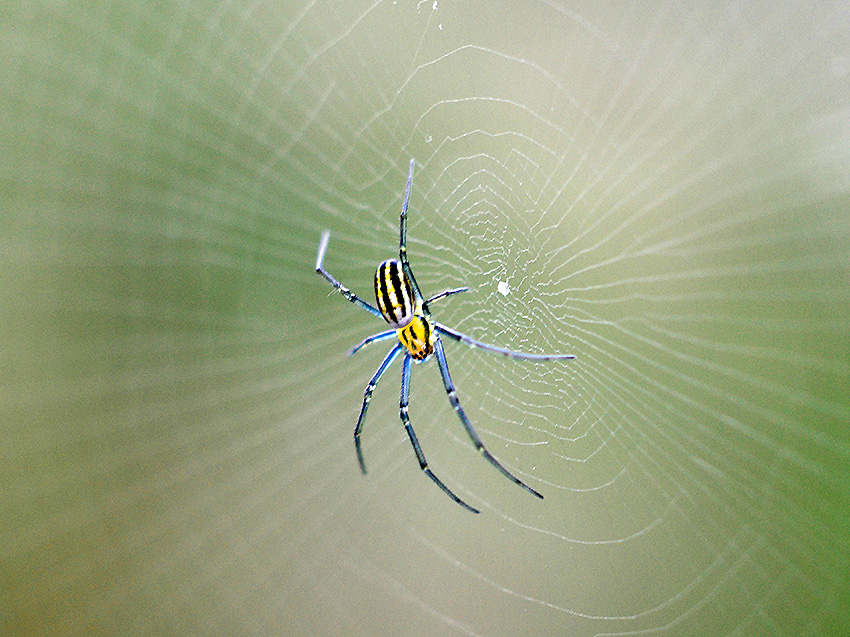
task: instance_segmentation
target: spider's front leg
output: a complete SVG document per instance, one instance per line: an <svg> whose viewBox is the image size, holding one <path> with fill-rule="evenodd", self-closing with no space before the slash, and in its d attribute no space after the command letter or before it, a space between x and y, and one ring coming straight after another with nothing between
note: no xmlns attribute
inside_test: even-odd
<svg viewBox="0 0 850 637"><path fill-rule="evenodd" d="M367 385L364 391L364 397L359 416L354 431L354 439L356 451L362 473L365 474L366 470L361 448L360 438L363 423L371 400L372 394L375 388L387 369L396 358L403 348L399 342L389 352Z"/></svg>
<svg viewBox="0 0 850 637"><path fill-rule="evenodd" d="M462 500L455 494L438 478L433 473L428 467L428 464L409 419L408 410L410 377L412 357L406 353L403 362L400 402L400 416L403 424L408 435L421 468L428 477L433 481L454 501L466 509L476 514L481 511L472 507Z"/></svg>
<svg viewBox="0 0 850 637"><path fill-rule="evenodd" d="M470 438L479 452L506 477L532 494L543 499L543 495L532 488L509 472L486 448L478 435L473 428L460 403L450 375L441 339L437 336L434 346L440 372L449 401L456 412Z"/></svg>

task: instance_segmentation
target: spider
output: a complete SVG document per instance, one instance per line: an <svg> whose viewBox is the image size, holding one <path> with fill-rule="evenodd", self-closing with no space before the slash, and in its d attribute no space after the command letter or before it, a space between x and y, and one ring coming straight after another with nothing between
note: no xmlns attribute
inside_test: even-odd
<svg viewBox="0 0 850 637"><path fill-rule="evenodd" d="M406 242L407 213L415 160L411 159L404 201L400 215L400 235L399 258L383 261L377 268L374 283L377 307L358 297L326 271L322 265L330 234L327 230L321 236L315 269L349 301L388 323L391 329L370 336L348 351L350 356L365 346L380 341L398 339L365 387L363 401L354 431L355 448L362 473L366 473L360 439L363 423L374 390L388 368L403 352L400 400L400 416L422 471L446 494L455 502L467 510L477 514L479 510L472 507L456 495L431 471L409 419L408 408L411 362L423 363L435 355L448 399L475 447L491 464L510 480L542 500L543 495L512 474L489 452L476 432L461 405L451 378L441 336L464 344L515 359L541 360L574 359L572 354L534 354L517 352L477 341L434 320L430 312L430 303L469 290L467 286L448 290L424 299L408 262Z"/></svg>

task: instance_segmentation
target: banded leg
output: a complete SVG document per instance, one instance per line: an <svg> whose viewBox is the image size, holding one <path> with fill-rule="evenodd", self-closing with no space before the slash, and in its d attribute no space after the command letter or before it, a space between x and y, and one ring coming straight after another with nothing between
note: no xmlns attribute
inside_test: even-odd
<svg viewBox="0 0 850 637"><path fill-rule="evenodd" d="M427 304L429 304L437 300L460 293L464 292L469 291L470 287L463 287L459 288L446 290L431 297L424 302Z"/></svg>
<svg viewBox="0 0 850 637"><path fill-rule="evenodd" d="M373 343L397 337L397 330L393 329L375 334L365 339L357 345L348 351L347 355L351 356L363 347Z"/></svg>
<svg viewBox="0 0 850 637"><path fill-rule="evenodd" d="M366 470L361 448L360 437L363 423L371 398L373 391L389 366L396 358L403 348L400 342L389 352L369 382L364 391L364 397L360 413L354 431L354 439L356 451L361 470L365 474Z"/></svg>
<svg viewBox="0 0 850 637"><path fill-rule="evenodd" d="M427 461L422 451L416 435L409 420L408 409L409 390L411 366L412 357L406 352L403 361L402 377L400 401L400 417L409 437L421 468L428 477L433 481L454 501L466 509L474 513L480 512L466 503L457 496L439 479L434 475L428 467Z"/></svg>
<svg viewBox="0 0 850 637"><path fill-rule="evenodd" d="M382 319L384 319L379 310L353 293L339 282L323 268L322 263L329 239L330 232L325 230L322 234L319 246L315 268L317 272L332 284L349 301Z"/></svg>
<svg viewBox="0 0 850 637"><path fill-rule="evenodd" d="M407 232L407 214L414 167L414 159L411 159L409 169L404 202L400 216L400 236L399 259L401 262L403 271L407 276L411 283L416 297L422 300L423 296L413 274L408 260L406 244ZM427 300L424 305L427 312Z"/></svg>
<svg viewBox="0 0 850 637"><path fill-rule="evenodd" d="M517 352L478 341L468 336L434 321L432 321L436 330L441 334L450 338L456 341L462 342L472 347L478 348L513 358L531 360L553 360L576 359L575 355L569 354L538 354Z"/></svg>
<svg viewBox="0 0 850 637"><path fill-rule="evenodd" d="M509 479L537 497L543 499L543 495L538 492L510 473L486 448L474 429L460 404L456 391L451 379L441 339L437 337L435 344L435 350L439 368L450 403L458 415L463 425L478 451L494 466Z"/></svg>

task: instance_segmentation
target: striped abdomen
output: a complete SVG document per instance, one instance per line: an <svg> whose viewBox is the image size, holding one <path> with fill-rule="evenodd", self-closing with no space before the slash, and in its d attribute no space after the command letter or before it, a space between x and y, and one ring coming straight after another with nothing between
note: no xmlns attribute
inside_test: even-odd
<svg viewBox="0 0 850 637"><path fill-rule="evenodd" d="M434 351L434 334L431 325L414 293L410 281L403 271L399 260L391 259L380 263L375 276L375 290L378 309L390 326L396 329L399 339L414 360L421 361L429 357Z"/></svg>
<svg viewBox="0 0 850 637"><path fill-rule="evenodd" d="M416 301L411 283L402 268L400 261L395 259L390 259L381 263L376 271L375 280L375 294L378 308L385 319L393 328L400 329L409 324L414 315Z"/></svg>

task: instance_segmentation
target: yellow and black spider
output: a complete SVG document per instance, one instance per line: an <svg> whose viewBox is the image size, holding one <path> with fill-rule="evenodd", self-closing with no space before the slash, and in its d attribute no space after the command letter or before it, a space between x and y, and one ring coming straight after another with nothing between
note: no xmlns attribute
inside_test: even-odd
<svg viewBox="0 0 850 637"><path fill-rule="evenodd" d="M349 301L386 321L392 329L370 336L349 351L349 356L368 344L394 338L398 339L365 388L363 402L354 432L355 446L361 471L366 473L360 442L361 429L374 389L391 363L404 351L400 400L400 416L422 470L454 501L474 514L480 512L462 500L431 472L408 416L408 405L411 362L424 362L435 354L448 399L478 451L505 476L534 495L542 499L542 495L509 472L485 447L461 406L450 375L441 336L475 347L516 359L542 360L573 359L573 354L533 354L516 352L480 342L437 322L430 315L429 304L439 299L469 290L468 287L447 290L425 300L420 291L407 259L406 238L407 214L414 164L411 159L404 201L400 216L400 236L399 259L388 259L378 266L374 283L377 308L357 296L328 273L322 265L330 234L327 230L323 232L317 254L316 271L331 283Z"/></svg>

